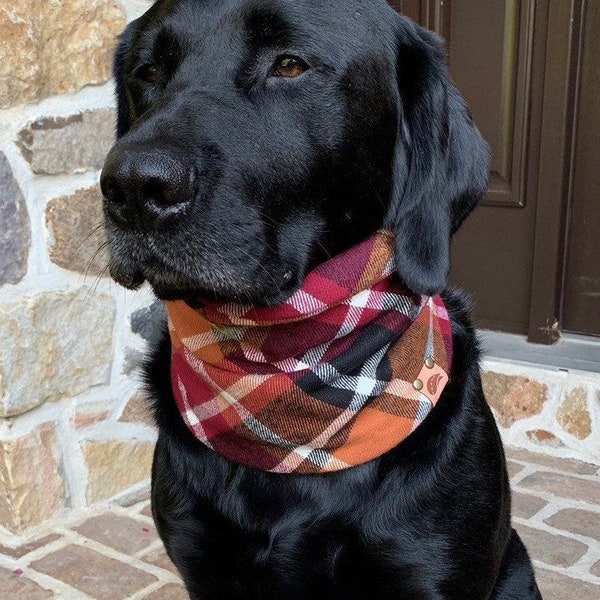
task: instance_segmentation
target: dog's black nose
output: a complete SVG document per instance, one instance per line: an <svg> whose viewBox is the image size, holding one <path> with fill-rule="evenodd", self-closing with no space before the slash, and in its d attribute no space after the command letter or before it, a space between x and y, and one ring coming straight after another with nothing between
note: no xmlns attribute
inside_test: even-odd
<svg viewBox="0 0 600 600"><path fill-rule="evenodd" d="M152 148L129 145L115 147L108 155L101 177L101 187L108 212L118 221L126 225L157 229L165 226L193 202L197 189L197 173L195 167L186 160L181 151L163 146Z"/></svg>

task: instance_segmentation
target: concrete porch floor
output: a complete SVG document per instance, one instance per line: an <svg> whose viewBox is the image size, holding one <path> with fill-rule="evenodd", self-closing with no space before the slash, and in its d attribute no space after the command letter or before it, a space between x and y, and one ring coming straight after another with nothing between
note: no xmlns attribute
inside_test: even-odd
<svg viewBox="0 0 600 600"><path fill-rule="evenodd" d="M49 599L72 600L186 600L187 596L174 568L166 556L153 526L148 499L129 506L112 505L101 512L89 513L76 522L58 523L43 536L17 548L0 544L0 597L4 600L36 600ZM509 467L514 491L513 508L514 522L534 560L544 600L597 600L600 596L600 467L569 460L562 460L517 449L508 449Z"/></svg>

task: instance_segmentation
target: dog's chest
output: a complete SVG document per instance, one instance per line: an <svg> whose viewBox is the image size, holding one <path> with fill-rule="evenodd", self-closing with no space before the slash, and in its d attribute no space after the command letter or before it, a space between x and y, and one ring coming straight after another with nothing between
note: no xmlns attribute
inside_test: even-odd
<svg viewBox="0 0 600 600"><path fill-rule="evenodd" d="M250 523L247 530L222 521L216 526L205 523L202 529L204 537L196 538L197 549L202 548L202 564L210 576L203 578L203 598L239 600L360 600L428 597L419 583L426 580L427 563L420 564L410 549L402 549L390 539L387 543L382 540L370 541L364 539L364 533L348 525L350 518L346 516L346 523L334 518L318 523L298 514L290 513L284 520L274 522L260 531ZM421 551L417 553L424 556L430 553ZM406 532L397 536L406 539ZM413 596L417 589L419 595Z"/></svg>

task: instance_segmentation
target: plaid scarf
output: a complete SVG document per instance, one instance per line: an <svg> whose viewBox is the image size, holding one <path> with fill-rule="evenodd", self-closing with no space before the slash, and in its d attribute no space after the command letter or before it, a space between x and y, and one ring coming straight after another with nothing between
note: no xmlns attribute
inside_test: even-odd
<svg viewBox="0 0 600 600"><path fill-rule="evenodd" d="M309 272L301 289L278 307L255 307L232 303L206 302L199 311L180 301L167 303L172 349L172 388L183 419L194 435L204 444L232 461L269 472L312 474L346 469L380 456L406 439L434 408L449 378L452 350L452 334L448 315L441 297L417 297L402 285L394 271L392 234L382 230L367 240Z"/></svg>

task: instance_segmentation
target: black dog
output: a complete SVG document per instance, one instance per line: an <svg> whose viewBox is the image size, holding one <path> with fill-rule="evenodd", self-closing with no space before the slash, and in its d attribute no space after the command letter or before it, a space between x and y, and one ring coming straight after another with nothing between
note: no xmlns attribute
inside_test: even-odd
<svg viewBox="0 0 600 600"><path fill-rule="evenodd" d="M160 0L145 15L130 25L122 37L115 61L118 101L118 141L110 153L102 177L112 277L130 289L148 280L160 298L193 301L205 297L272 305L282 302L301 285L307 270L363 240L383 226L395 231L397 264L401 277L415 293L434 295L444 289L449 268L450 237L485 192L489 164L488 151L450 79L439 38L397 15L383 0ZM191 597L200 600L411 600L532 600L540 598L527 552L510 524L510 495L500 438L481 389L476 338L459 294L443 293L452 318L454 355L450 382L433 412L405 442L372 462L328 475L277 475L233 464L204 446L188 431L173 400L170 381L170 345L164 328L145 370L160 432L153 469L152 498L154 517L170 557L182 574Z"/></svg>

